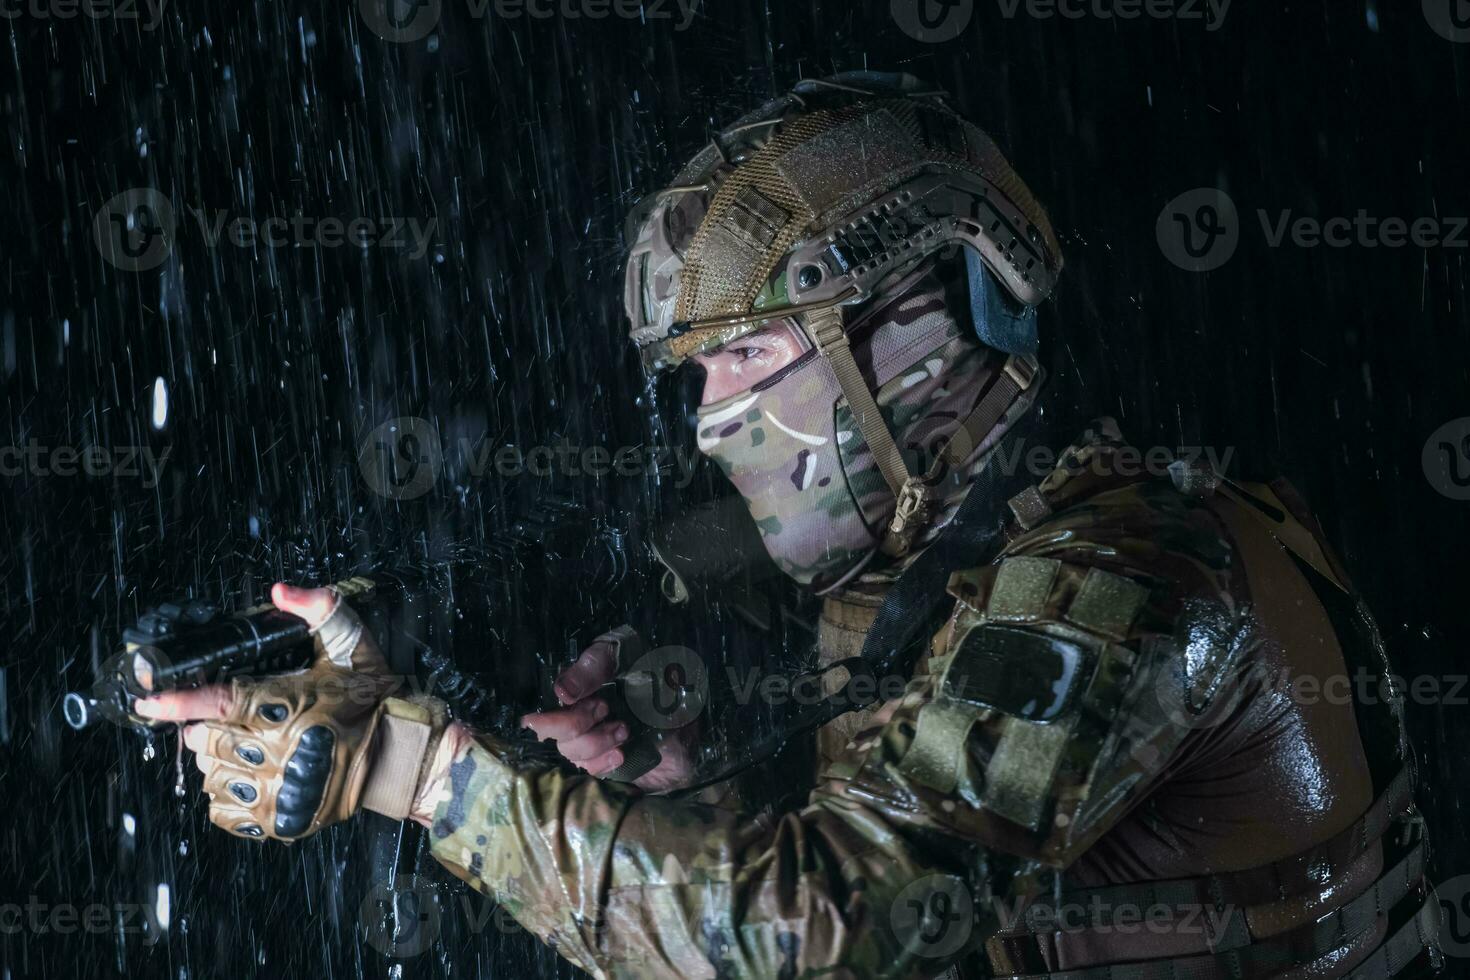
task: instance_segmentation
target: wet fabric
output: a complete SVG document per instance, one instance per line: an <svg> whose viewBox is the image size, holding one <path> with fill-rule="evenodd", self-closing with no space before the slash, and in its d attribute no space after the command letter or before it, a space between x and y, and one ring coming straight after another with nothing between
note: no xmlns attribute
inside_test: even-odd
<svg viewBox="0 0 1470 980"><path fill-rule="evenodd" d="M1171 956L1216 962L1219 930L1027 932L1024 911L1039 900L1074 889L1177 880L1262 868L1269 894L1239 886L1249 899L1227 938L1259 953L1240 962L1269 963L1269 940L1293 938L1335 909L1357 901L1353 930L1331 940L1311 975L1342 976L1364 962L1405 961L1403 944L1379 953L1402 908L1372 908L1377 897L1399 906L1424 900L1412 858L1363 830L1374 800L1388 789L1379 774L1405 762L1400 729L1358 739L1357 705L1329 698L1301 699L1281 678L1346 676L1356 648L1379 677L1389 672L1368 617L1351 628L1334 620L1305 572L1254 517L1229 498L1187 496L1165 478L1119 478L1119 444L1100 426L1042 484L1055 514L1026 532L1014 527L998 560L952 577L953 614L906 687L831 758L804 807L776 818L634 794L580 775L519 760L513 748L484 736L462 747L435 810L430 842L435 856L577 964L601 977L933 976L973 955L985 956L999 972L1036 973ZM1001 630L1016 647L1050 653L1062 713L1039 725L1009 694L964 684L958 674L973 655L1008 647L975 641Z"/></svg>
<svg viewBox="0 0 1470 980"><path fill-rule="evenodd" d="M847 404L829 361L813 353L770 382L698 410L698 449L716 462L747 503L769 553L784 573L805 585L824 590L849 578L870 562L896 504ZM944 286L931 272L893 301L872 312L852 332L867 334L860 348L884 421L894 434L910 473L925 473L976 400L999 360L996 353L966 337L947 307ZM968 467L954 474L941 498L953 499L961 495L970 473Z"/></svg>

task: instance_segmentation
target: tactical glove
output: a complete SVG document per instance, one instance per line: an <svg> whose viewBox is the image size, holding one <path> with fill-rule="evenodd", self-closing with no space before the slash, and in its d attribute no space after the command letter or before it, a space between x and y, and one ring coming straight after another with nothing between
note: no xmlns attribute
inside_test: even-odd
<svg viewBox="0 0 1470 980"><path fill-rule="evenodd" d="M293 841L312 835L324 827L346 819L363 807L400 819L408 815L423 768L446 724L444 705L431 699L405 700L391 697L402 681L390 673L385 658L353 609L338 596L330 613L313 630L317 656L308 668L294 674L258 678L241 677L231 680L222 717L189 734L189 742L198 752L213 823L239 836Z"/></svg>

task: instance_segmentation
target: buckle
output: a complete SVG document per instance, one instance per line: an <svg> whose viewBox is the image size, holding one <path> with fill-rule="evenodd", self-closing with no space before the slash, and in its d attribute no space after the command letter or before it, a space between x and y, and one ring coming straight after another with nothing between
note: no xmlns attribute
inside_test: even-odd
<svg viewBox="0 0 1470 980"><path fill-rule="evenodd" d="M906 554L916 531L926 522L932 501L931 488L918 477L910 477L901 489L897 499L894 516L889 528L891 538L897 542L899 550L893 553L897 555Z"/></svg>
<svg viewBox="0 0 1470 980"><path fill-rule="evenodd" d="M915 476L909 479L903 487L898 498L895 515L895 521L908 522L922 516L930 501L930 488Z"/></svg>
<svg viewBox="0 0 1470 980"><path fill-rule="evenodd" d="M828 307L809 311L801 317L815 346L821 351L846 341L843 316L837 307Z"/></svg>
<svg viewBox="0 0 1470 980"><path fill-rule="evenodd" d="M1038 366L1029 358L1013 355L1007 359L1002 371L1015 382L1019 389L1023 391L1030 387L1038 372Z"/></svg>

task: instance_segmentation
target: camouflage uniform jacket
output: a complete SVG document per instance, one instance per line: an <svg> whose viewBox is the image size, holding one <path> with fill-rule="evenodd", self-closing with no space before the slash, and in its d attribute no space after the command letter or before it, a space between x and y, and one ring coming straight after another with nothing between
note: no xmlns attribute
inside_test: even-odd
<svg viewBox="0 0 1470 980"><path fill-rule="evenodd" d="M1368 719L1343 699L1296 697L1279 679L1338 677L1363 649L1376 676L1384 665L1368 620L1359 641L1318 596L1343 574L1312 531L1292 522L1270 490L1254 515L1245 492L1185 494L1168 479L1118 476L1135 457L1105 428L1089 432L1040 487L1047 506L1028 530L1015 526L996 560L950 578L953 612L900 699L889 702L825 769L803 808L773 818L631 792L574 773L518 763L510 747L481 736L460 751L430 829L433 855L594 976L680 977L935 976L969 956L986 955L992 972L1026 974L1172 956L1203 964L1245 946L1245 968L1201 976L1273 976L1271 942L1336 965L1318 975L1337 976L1374 955L1391 931L1388 908L1368 916L1327 950L1307 949L1300 934L1346 899L1363 895L1395 860L1377 828L1360 826L1376 812L1399 819L1412 803L1373 806L1403 766L1397 716ZM1216 913L1191 933L1174 901L1172 925L1148 934L1060 929L1058 895L1090 896L1084 919L1097 925L1095 896L1120 883L1214 881Z"/></svg>

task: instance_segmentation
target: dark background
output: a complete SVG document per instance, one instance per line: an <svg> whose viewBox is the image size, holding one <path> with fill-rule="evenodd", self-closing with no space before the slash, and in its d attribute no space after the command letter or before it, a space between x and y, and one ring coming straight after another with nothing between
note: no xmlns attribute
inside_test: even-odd
<svg viewBox="0 0 1470 980"><path fill-rule="evenodd" d="M464 585L495 600L435 623L434 644L524 698L544 671L617 616L643 617L665 643L727 632L721 608L662 615L647 598L646 530L659 514L714 487L706 472L682 494L671 477L479 476L451 450L429 494L399 501L374 493L358 455L378 425L398 416L430 418L449 444L688 447L676 398L657 420L620 326L621 217L724 123L803 78L862 67L913 72L953 92L958 107L996 138L1055 218L1070 267L1044 315L1045 358L1076 409L1115 414L1136 445L1233 447L1235 476L1290 475L1306 493L1377 615L1402 673L1446 677L1465 673L1463 551L1470 505L1437 492L1420 461L1431 432L1470 413L1465 247L1270 247L1255 213L1447 219L1470 214L1469 46L1438 35L1417 0L1235 3L1217 31L1200 20L1005 17L999 0L979 0L959 37L937 44L911 38L885 3L714 0L682 32L672 4L640 20L468 16L464 0L448 0L436 35L394 44L369 31L354 2L177 2L154 31L133 20L20 15L0 20L0 446L142 447L171 452L158 487L130 474L0 476L0 902L157 907L157 885L169 885L168 928L132 912L91 933L26 928L0 934L4 977L387 976L390 965L365 940L366 854L379 828L364 820L288 849L240 842L209 830L191 767L186 798L173 797L173 742L110 729L78 735L61 726L56 707L144 606L187 592L246 603L279 576L317 581L365 563L461 559L484 572ZM389 248L209 248L191 208L242 215L437 219L432 248L420 259ZM1464 706L1431 702L1408 707L1424 775L1419 798L1438 840L1437 881L1465 869ZM557 958L493 916L477 931L458 911L463 891L432 877L446 911L439 943L406 965L404 976L570 975ZM1238 254L1208 275L1171 264L1154 236L1165 203L1199 186L1227 190L1242 215ZM116 193L145 186L169 197L180 223L168 261L142 273L115 269L93 241L93 218ZM604 588L548 571L524 553L593 562L574 545L546 544L560 526L629 562ZM169 392L163 427L150 424L157 378Z"/></svg>

